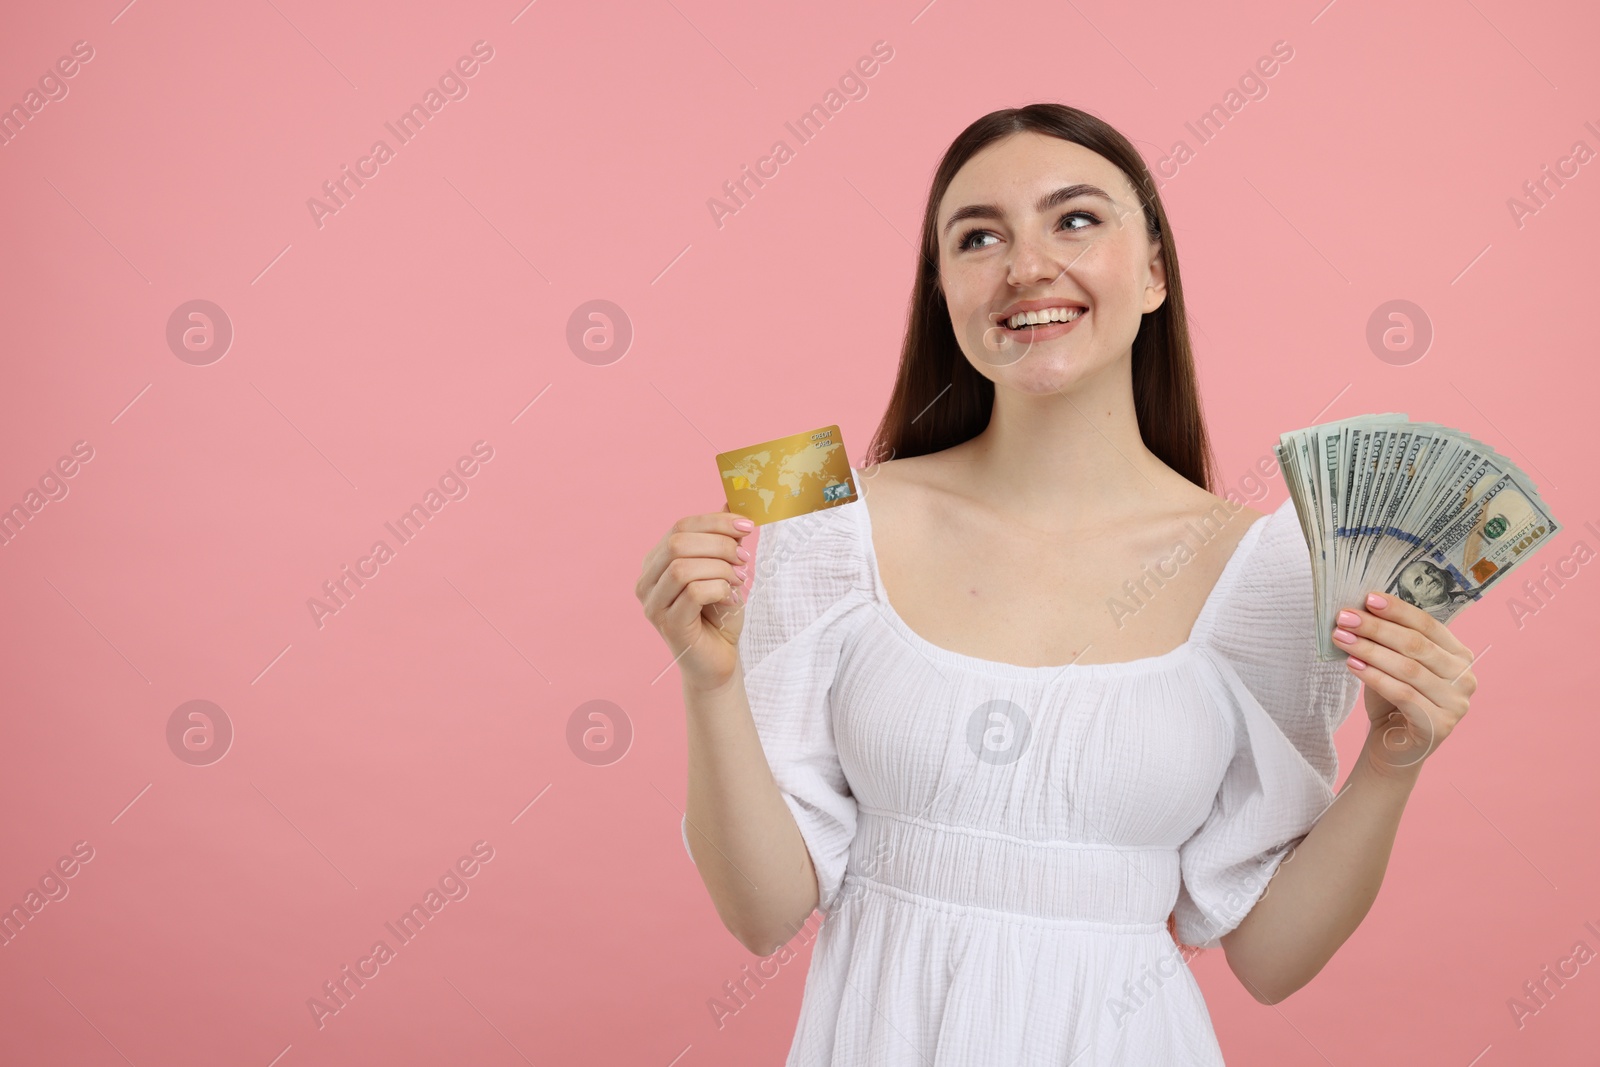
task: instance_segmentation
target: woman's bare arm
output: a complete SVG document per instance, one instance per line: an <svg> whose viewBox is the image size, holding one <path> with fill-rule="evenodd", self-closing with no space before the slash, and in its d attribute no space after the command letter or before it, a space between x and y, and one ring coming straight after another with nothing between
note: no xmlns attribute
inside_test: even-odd
<svg viewBox="0 0 1600 1067"><path fill-rule="evenodd" d="M683 688L688 748L687 836L696 866L726 928L752 953L768 956L794 936L818 905L819 891L813 864L796 822L771 773L750 710L741 667L723 686L703 691L686 681Z"/></svg>
<svg viewBox="0 0 1600 1067"><path fill-rule="evenodd" d="M1365 608L1341 611L1333 637L1347 653L1346 667L1361 678L1370 729L1359 759L1335 800L1296 849L1278 866L1263 898L1222 942L1230 967L1258 1000L1272 1005L1313 979L1366 915L1379 891L1403 811L1424 763L1466 715L1478 682L1470 668L1476 657L1450 630L1423 610L1375 590L1368 594Z"/></svg>
<svg viewBox="0 0 1600 1067"><path fill-rule="evenodd" d="M685 835L700 875L726 928L743 944L758 955L769 955L793 936L818 905L819 890L809 851L771 772L750 709L739 650L752 552L741 543L755 523L724 510L683 516L645 556L635 591L648 618L661 634L681 674L685 711L688 763Z"/></svg>
<svg viewBox="0 0 1600 1067"><path fill-rule="evenodd" d="M1238 927L1221 939L1229 967L1258 1001L1274 1005L1310 982L1367 915L1380 889L1402 815L1421 763L1407 769L1380 772L1368 757L1371 747L1382 746L1381 731L1374 730L1339 794L1304 839L1278 866L1265 892Z"/></svg>

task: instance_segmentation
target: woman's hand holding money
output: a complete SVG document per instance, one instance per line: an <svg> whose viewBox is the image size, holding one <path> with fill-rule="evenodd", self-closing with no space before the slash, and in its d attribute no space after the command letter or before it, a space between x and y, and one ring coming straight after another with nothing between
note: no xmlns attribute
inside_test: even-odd
<svg viewBox="0 0 1600 1067"><path fill-rule="evenodd" d="M1341 610L1332 634L1337 647L1348 653L1347 666L1365 682L1365 705L1373 728L1366 748L1369 761L1378 773L1396 776L1415 776L1424 760L1444 740L1465 715L1478 683L1469 668L1475 658L1470 650L1430 613L1395 597L1369 592L1364 611Z"/></svg>

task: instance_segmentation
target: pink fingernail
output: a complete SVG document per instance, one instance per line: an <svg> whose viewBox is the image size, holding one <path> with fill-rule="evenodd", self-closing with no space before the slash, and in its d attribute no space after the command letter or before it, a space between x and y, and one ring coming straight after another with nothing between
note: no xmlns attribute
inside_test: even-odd
<svg viewBox="0 0 1600 1067"><path fill-rule="evenodd" d="M1332 635L1334 640L1344 644L1352 644L1355 640L1355 635L1341 628L1335 628Z"/></svg>
<svg viewBox="0 0 1600 1067"><path fill-rule="evenodd" d="M741 545L736 547L736 553L740 560L747 561L751 558L751 553Z"/></svg>
<svg viewBox="0 0 1600 1067"><path fill-rule="evenodd" d="M1348 610L1341 610L1337 618L1337 622L1342 626L1347 627L1354 627L1359 625L1361 621L1360 617L1353 612Z"/></svg>
<svg viewBox="0 0 1600 1067"><path fill-rule="evenodd" d="M1372 607L1380 609L1386 607L1388 603L1387 598L1375 593L1370 593L1367 597L1367 604Z"/></svg>
<svg viewBox="0 0 1600 1067"><path fill-rule="evenodd" d="M1347 658L1348 665L1354 669L1361 670L1368 666L1365 662L1353 656Z"/></svg>
<svg viewBox="0 0 1600 1067"><path fill-rule="evenodd" d="M734 521L734 525L736 529L746 532L754 530L754 523L750 520L741 518Z"/></svg>

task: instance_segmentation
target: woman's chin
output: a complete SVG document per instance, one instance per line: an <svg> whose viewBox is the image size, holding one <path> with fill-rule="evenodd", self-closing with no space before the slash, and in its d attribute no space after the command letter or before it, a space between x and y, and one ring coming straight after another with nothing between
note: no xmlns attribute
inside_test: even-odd
<svg viewBox="0 0 1600 1067"><path fill-rule="evenodd" d="M1031 366L1025 361L1004 369L995 376L996 384L1021 394L1044 396L1070 392L1082 381L1081 368L1074 365L1061 365L1055 361L1035 360Z"/></svg>
<svg viewBox="0 0 1600 1067"><path fill-rule="evenodd" d="M1047 342L1025 350L985 353L988 358L981 362L969 359L978 371L995 383L996 387L1019 394L1041 396L1069 393L1081 389L1086 380L1106 370L1110 364L1097 348L1081 344L1065 347ZM1070 335L1060 340L1070 341Z"/></svg>

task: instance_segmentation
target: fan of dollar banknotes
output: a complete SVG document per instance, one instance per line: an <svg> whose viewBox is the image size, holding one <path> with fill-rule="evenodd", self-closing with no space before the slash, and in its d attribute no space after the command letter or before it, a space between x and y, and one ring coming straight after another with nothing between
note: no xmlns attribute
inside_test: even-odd
<svg viewBox="0 0 1600 1067"><path fill-rule="evenodd" d="M1319 658L1332 661L1346 654L1332 642L1331 631L1339 609L1363 607L1367 592L1379 589L1417 606L1445 623L1531 556L1561 529L1530 478L1509 459L1462 431L1429 422L1413 422L1404 413L1384 413L1330 422L1282 434L1276 451L1310 552L1318 620Z"/></svg>

